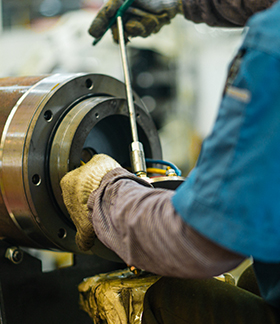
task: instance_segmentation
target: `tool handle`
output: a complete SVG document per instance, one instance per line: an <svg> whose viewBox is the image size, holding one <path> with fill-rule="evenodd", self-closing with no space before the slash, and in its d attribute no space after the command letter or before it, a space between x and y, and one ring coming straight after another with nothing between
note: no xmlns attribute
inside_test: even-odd
<svg viewBox="0 0 280 324"><path fill-rule="evenodd" d="M110 20L108 25L104 33L99 38L94 40L93 45L96 45L102 38L109 29L116 23L117 17L122 17L124 13L131 5L134 1L135 0L126 0L121 6L116 13L114 17Z"/></svg>

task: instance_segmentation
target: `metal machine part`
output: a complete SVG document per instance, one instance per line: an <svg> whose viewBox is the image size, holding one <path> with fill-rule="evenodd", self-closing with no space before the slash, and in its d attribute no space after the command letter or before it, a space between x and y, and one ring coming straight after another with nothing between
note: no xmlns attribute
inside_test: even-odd
<svg viewBox="0 0 280 324"><path fill-rule="evenodd" d="M167 176L162 176L151 178L148 179L148 181L154 188L158 188L172 190L176 190L185 180L185 178L180 176L174 175L169 175Z"/></svg>
<svg viewBox="0 0 280 324"><path fill-rule="evenodd" d="M121 16L117 16L117 22L119 41L121 56L126 88L127 101L130 119L130 123L132 136L131 153L130 158L131 156L131 163L133 172L138 176L142 177L146 177L147 175L145 159L144 151L142 143L139 140L135 112L133 97L133 93L130 80L128 60L126 51L125 40L123 24ZM134 1L127 1L124 3L130 3Z"/></svg>
<svg viewBox="0 0 280 324"><path fill-rule="evenodd" d="M80 166L81 159L88 161L95 153L104 153L110 155L125 167L130 167L129 146L132 140L124 84L108 76L95 74L86 74L64 75L57 74L49 76L13 78L0 79L0 99L1 103L0 132L1 136L0 149L0 237L13 244L37 248L50 249L80 253L75 243L76 230L65 208L62 198L59 182L67 172ZM139 97L134 92L134 101L139 139L143 144L146 157L161 159L161 149L157 131L151 118ZM112 253L97 240L92 252L107 258L113 258Z"/></svg>

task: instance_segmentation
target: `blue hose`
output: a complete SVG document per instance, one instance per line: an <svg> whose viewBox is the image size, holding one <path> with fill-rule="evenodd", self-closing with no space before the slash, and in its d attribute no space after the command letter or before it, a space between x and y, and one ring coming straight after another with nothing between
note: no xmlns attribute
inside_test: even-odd
<svg viewBox="0 0 280 324"><path fill-rule="evenodd" d="M181 176L182 173L180 169L174 164L170 162L162 160L156 160L148 158L145 159L146 163L151 163L165 165L170 167L174 170L177 175L177 176Z"/></svg>

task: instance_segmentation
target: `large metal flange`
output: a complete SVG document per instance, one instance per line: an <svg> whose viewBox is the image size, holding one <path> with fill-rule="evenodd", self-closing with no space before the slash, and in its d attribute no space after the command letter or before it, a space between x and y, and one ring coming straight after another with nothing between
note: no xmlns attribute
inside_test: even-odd
<svg viewBox="0 0 280 324"><path fill-rule="evenodd" d="M20 99L11 111L3 131L1 143L2 155L1 182L2 196L9 214L14 223L33 242L35 247L68 251L78 253L79 251L75 243L75 228L68 216L61 197L59 182L65 173L79 166L84 152L109 154L125 167L129 162L129 144L131 140L128 115L125 97L125 88L122 82L108 76L93 74L55 75L44 78L29 89ZM140 138L144 145L146 156L157 159L162 157L158 135L150 116L138 96L134 94ZM101 251L104 247L96 248Z"/></svg>

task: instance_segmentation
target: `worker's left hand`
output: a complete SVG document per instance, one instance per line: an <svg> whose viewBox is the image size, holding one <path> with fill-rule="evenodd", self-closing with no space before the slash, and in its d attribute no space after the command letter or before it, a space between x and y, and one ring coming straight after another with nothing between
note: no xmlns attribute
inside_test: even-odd
<svg viewBox="0 0 280 324"><path fill-rule="evenodd" d="M120 166L114 159L104 154L97 154L86 164L68 173L62 178L60 184L62 191L64 203L77 230L76 239L76 243L80 250L85 251L89 250L93 246L95 237L94 229L88 217L87 201L91 193L98 188L103 177L110 171Z"/></svg>
<svg viewBox="0 0 280 324"><path fill-rule="evenodd" d="M135 37L137 36L146 37L153 33L157 33L164 25L169 24L171 19L175 17L179 13L183 14L183 9L182 0L135 0L130 8L128 8L123 17L125 36L128 37ZM96 39L101 38L108 26L110 21L115 15L117 11L124 2L123 0L109 0L101 9L92 23L89 29L89 33ZM118 34L116 25L112 25L112 31L114 42L118 42Z"/></svg>

